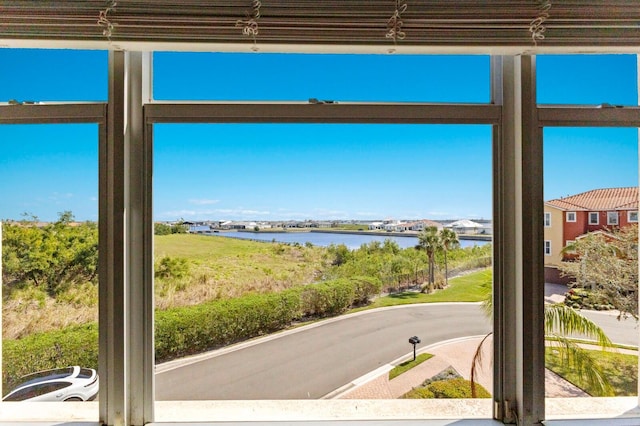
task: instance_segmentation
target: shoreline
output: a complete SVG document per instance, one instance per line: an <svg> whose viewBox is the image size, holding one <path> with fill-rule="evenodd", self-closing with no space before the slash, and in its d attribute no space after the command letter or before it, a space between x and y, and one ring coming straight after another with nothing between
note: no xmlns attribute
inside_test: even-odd
<svg viewBox="0 0 640 426"><path fill-rule="evenodd" d="M416 237L420 234L414 231L400 232L361 231L328 229L297 229L293 231L284 229L272 230L267 229L256 231L249 229L240 229L238 230L220 230L219 233L232 232L241 232L258 234L273 233L291 234L300 233L331 233L338 234L359 235L382 236L405 237ZM492 241L492 235L480 234L458 234L458 239L485 241Z"/></svg>

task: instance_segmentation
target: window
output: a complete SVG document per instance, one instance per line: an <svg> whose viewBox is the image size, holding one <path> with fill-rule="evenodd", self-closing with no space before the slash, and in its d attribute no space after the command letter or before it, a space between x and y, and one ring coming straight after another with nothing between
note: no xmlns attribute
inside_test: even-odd
<svg viewBox="0 0 640 426"><path fill-rule="evenodd" d="M615 286L622 285L637 289L637 279L635 274L629 274L625 266L613 266L605 272L607 260L597 260L588 252L594 246L589 244L605 244L609 237L601 232L592 232L612 219L618 224L619 220L613 206L624 204L630 201L625 194L638 183L638 132L636 128L594 127L574 128L557 126L543 128L545 202L570 210L565 212L567 222L562 232L553 235L546 231L543 243L546 273L555 266L561 274L555 276L550 273L545 274L545 282L561 284L568 279L576 289L587 287L608 272L626 277L617 279ZM637 358L621 358L619 371L626 369L628 373L605 373L604 377L612 384L623 376L635 377L637 373ZM562 350L546 349L545 365L548 370L561 373L568 370L560 366ZM634 346L638 344L638 336L636 331L618 339ZM610 336L615 336L615 329L609 329L595 318L585 313L585 317L590 318ZM553 389L558 383L548 377L545 382L545 389ZM584 389L586 380L576 378L571 382ZM558 108L557 115L559 122L566 118L565 112ZM625 321L620 327L629 331L634 325ZM617 250L611 250L609 259L615 259ZM575 307L584 307L586 303L576 303ZM631 269L637 270L637 264L631 263ZM607 297L608 301L615 299L618 304L620 299ZM580 179L567 178L580 175ZM547 413L547 419L552 419L551 415ZM593 151L600 154L594 157ZM610 219L608 213L614 213ZM635 395L635 383L632 388Z"/></svg>
<svg viewBox="0 0 640 426"><path fill-rule="evenodd" d="M638 211L629 211L628 214L627 218L628 217L627 221L630 223L637 223L638 221Z"/></svg>
<svg viewBox="0 0 640 426"><path fill-rule="evenodd" d="M153 56L154 98L160 100L284 101L297 101L308 102L312 97L321 101L350 102L462 102L486 103L490 101L489 56L479 55L460 56L454 55L380 55L268 53L252 54L241 53L155 52ZM403 70L401 81L389 79L391 70Z"/></svg>
<svg viewBox="0 0 640 426"><path fill-rule="evenodd" d="M607 224L610 225L618 225L619 222L618 217L618 212L614 212L616 211L612 212L607 212Z"/></svg>
<svg viewBox="0 0 640 426"><path fill-rule="evenodd" d="M637 79L635 71L636 55L537 55L537 73L538 89L537 98L539 104L570 104L599 105L605 103L612 105L637 105ZM556 89L562 86L562 90Z"/></svg>
<svg viewBox="0 0 640 426"><path fill-rule="evenodd" d="M546 227L550 227L551 225L551 213L547 212L545 212L544 215L544 226Z"/></svg>
<svg viewBox="0 0 640 426"><path fill-rule="evenodd" d="M52 101L105 101L107 97L107 51L85 51L68 49L62 50L36 49L10 49L0 48L0 82L0 102L36 103ZM28 84L23 83L28 80Z"/></svg>
<svg viewBox="0 0 640 426"><path fill-rule="evenodd" d="M176 124L156 123L153 128L154 166L154 221L170 226L181 217L193 225L207 222L203 235L155 235L154 246L156 262L163 262L163 256L187 258L192 272L180 283L172 276L156 273L156 398L159 403L176 400L319 399L327 395L348 397L342 386L376 370L379 358L397 359L406 349L406 339L387 339L387 326L357 331L348 318L336 319L345 338L328 345L327 334L322 332L299 353L297 349L281 352L280 347L300 348L294 340L310 330L304 327L296 335L254 340L255 345L235 351L235 356L220 356L182 367L165 368L166 360L176 357L171 351L174 340L186 341L192 333L167 327L167 308L188 310L190 292L196 290L198 298L229 303L254 303L258 298L246 295L259 289L263 295L283 294L303 283L309 289L319 281L331 286L331 280L319 278L317 272L327 269L316 261L329 244L344 245L353 252L373 242L384 245L390 237L384 230L372 235L357 235L364 223L387 217L405 218L413 214L418 218L443 219L462 216L471 204L486 218L491 213L491 127L479 125L458 125L307 123L245 123ZM234 312L227 320L194 321L183 326L206 331L205 322L217 330L204 332L203 349L254 336L232 324L247 324L246 310ZM365 267L368 275L380 276L384 286L394 288L397 276L426 268L426 253L418 252L422 260L387 273L375 268L376 249L372 249L366 265L358 264L358 276ZM407 223L396 225L393 234L399 248L395 258L415 259L418 237L409 233ZM419 159L436 154L439 161L428 168L402 162L390 164L388 154L410 152ZM304 228L327 223L345 231L355 221L354 233L303 232L286 232L285 226ZM365 344L353 346L353 340L388 341L385 350L395 355L382 355ZM430 337L424 321L408 322L425 343ZM203 255L214 250L243 255L232 263L221 256ZM326 272L350 280L351 272L337 265ZM298 308L311 317L323 312L318 304L309 311L306 302ZM273 329L286 327L289 313L282 309L282 322L271 321ZM178 247L186 243L198 257L197 264ZM304 365L325 373L321 382L309 375ZM444 182L440 178L450 169L458 168L457 178ZM473 334L488 332L491 326L478 317L478 328ZM459 238L463 247L476 245L473 240ZM447 214L431 210L435 205L446 206ZM244 357L254 359L250 366L235 361ZM380 168L390 173L386 179L378 179ZM214 362L219 371L205 373ZM447 312L463 315L456 306ZM491 257L488 249L482 259L488 262ZM198 342L188 343L185 348L193 349ZM187 373L193 380L179 380ZM276 383L268 378L275 375L280 377ZM187 138L192 150L184 149ZM250 276L242 270L249 266Z"/></svg>

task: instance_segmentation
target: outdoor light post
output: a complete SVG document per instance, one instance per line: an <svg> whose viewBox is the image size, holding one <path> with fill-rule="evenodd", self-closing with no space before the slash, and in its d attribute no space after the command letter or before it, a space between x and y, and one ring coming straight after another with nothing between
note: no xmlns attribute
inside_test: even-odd
<svg viewBox="0 0 640 426"><path fill-rule="evenodd" d="M416 358L416 345L420 343L422 341L416 336L414 336L409 338L409 343L412 344L413 344L413 353L414 351L413 359L415 362Z"/></svg>

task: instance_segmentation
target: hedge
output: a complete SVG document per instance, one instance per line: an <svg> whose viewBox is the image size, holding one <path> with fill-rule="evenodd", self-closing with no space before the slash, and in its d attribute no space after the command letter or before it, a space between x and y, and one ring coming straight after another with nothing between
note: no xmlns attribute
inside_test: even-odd
<svg viewBox="0 0 640 426"><path fill-rule="evenodd" d="M43 370L78 365L91 368L97 368L98 362L98 325L94 323L67 328L58 331L33 334L18 340L3 339L3 367L2 371L3 389L5 393L19 383L19 378L27 374Z"/></svg>
<svg viewBox="0 0 640 426"><path fill-rule="evenodd" d="M311 317L323 317L341 314L351 307L364 303L379 292L382 285L378 279L367 277L356 277L349 279L339 279L308 285L295 287L278 293L253 294L234 299L213 301L194 306L155 311L155 357L158 362L202 352L286 328L299 319ZM96 368L98 360L98 327L95 323L54 332L35 334L19 340L3 340L3 385L9 390L21 376L39 370L75 365Z"/></svg>

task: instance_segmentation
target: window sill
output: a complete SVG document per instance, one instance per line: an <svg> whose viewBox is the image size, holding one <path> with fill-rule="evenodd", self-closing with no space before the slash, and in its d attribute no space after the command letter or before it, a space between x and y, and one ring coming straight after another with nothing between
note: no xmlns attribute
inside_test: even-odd
<svg viewBox="0 0 640 426"><path fill-rule="evenodd" d="M354 421L363 425L373 426L373 421L391 421L395 424L411 426L415 424L441 426L452 424L495 425L501 424L490 419L492 399L477 399L473 400L329 400L225 401L162 401L155 404L155 426L184 426L197 424L201 426L207 422L224 422L238 426L244 422L260 423L287 422L299 422L308 425L315 422L325 422ZM640 409L637 396L612 398L546 398L546 426L599 425L628 424L630 418L640 419ZM38 403L23 403L3 403L0 412L0 426L18 425L25 426L43 426L64 424L71 426L98 426L98 402Z"/></svg>

